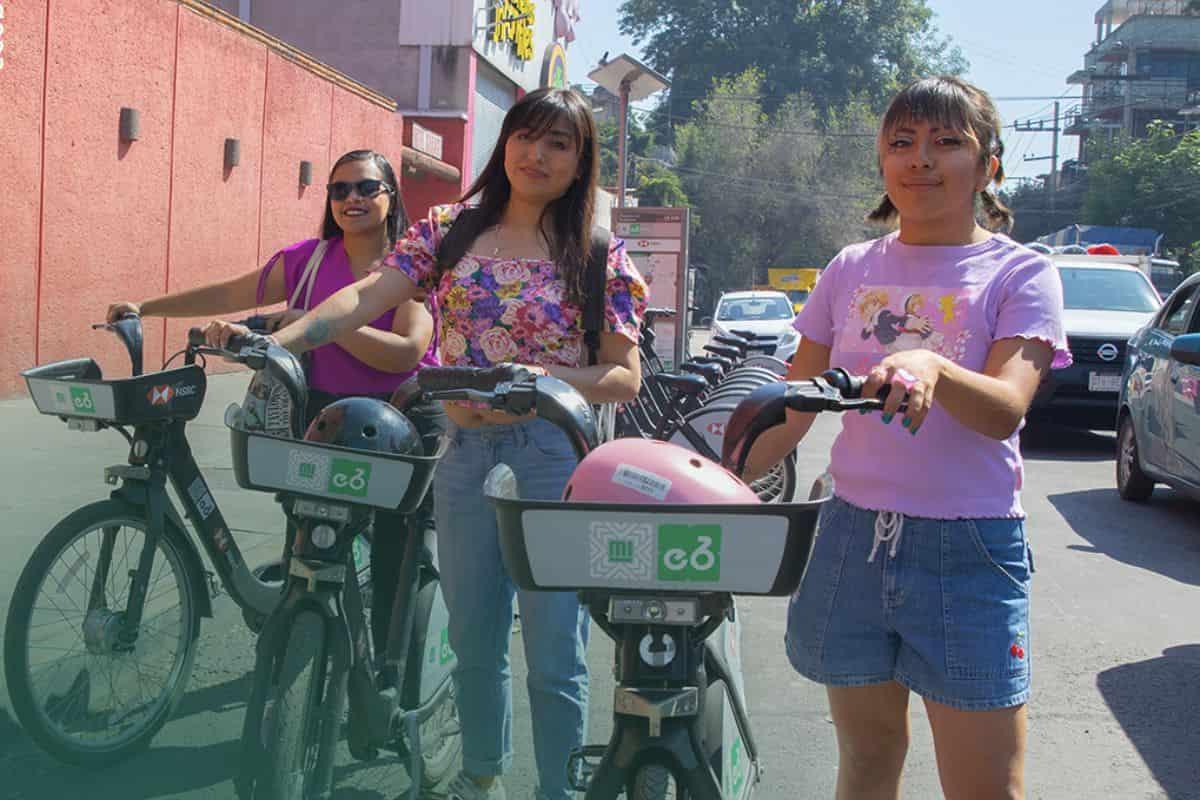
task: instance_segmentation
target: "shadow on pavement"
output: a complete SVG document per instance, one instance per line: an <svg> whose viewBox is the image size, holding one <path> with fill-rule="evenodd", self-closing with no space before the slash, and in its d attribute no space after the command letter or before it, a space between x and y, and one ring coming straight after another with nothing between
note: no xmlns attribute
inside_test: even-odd
<svg viewBox="0 0 1200 800"><path fill-rule="evenodd" d="M1200 727L1195 723L1200 704L1200 643L1167 648L1161 657L1123 665L1101 672L1097 679L1097 685L1105 701L1157 781L1171 800L1196 799L1200 780Z"/></svg>
<svg viewBox="0 0 1200 800"><path fill-rule="evenodd" d="M1109 433L1065 427L1042 422L1028 424L1021 434L1021 454L1026 460L1075 461L1115 461L1115 436Z"/></svg>
<svg viewBox="0 0 1200 800"><path fill-rule="evenodd" d="M1078 535L1091 543L1092 548L1073 545L1069 549L1102 553L1124 563L1152 571L1186 584L1200 586L1200 529L1197 525L1198 505L1180 494L1164 489L1156 492L1153 499L1143 506L1121 500L1116 488L1087 490L1050 495L1048 499Z"/></svg>

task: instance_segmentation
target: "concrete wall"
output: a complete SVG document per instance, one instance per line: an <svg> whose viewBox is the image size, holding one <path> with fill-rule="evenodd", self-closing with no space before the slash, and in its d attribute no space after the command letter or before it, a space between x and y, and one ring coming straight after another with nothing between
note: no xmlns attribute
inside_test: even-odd
<svg viewBox="0 0 1200 800"><path fill-rule="evenodd" d="M5 343L0 349L0 397L24 390L17 370L39 363L83 355L95 356L107 375L128 375L127 359L113 336L90 330L113 300L137 300L254 269L284 244L315 235L319 225L329 164L344 150L374 146L399 165L402 122L385 99L291 53L285 58L267 38L170 0L74 0L70 3L27 0L5 4L5 66L1 73L0 163L4 164L6 192L0 193L0 300L8 310ZM180 345L187 323L150 320L146 326L146 366L151 370ZM140 113L138 141L120 142L118 120L122 106ZM226 170L223 156L226 137L240 140L241 164ZM312 186L299 186L300 160L313 162Z"/></svg>

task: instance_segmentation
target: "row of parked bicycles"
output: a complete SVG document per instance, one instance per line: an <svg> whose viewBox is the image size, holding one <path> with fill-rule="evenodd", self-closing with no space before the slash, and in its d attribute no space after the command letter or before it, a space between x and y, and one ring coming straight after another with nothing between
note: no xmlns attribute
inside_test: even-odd
<svg viewBox="0 0 1200 800"><path fill-rule="evenodd" d="M641 355L646 378L640 397L618 410L618 441L601 444L596 411L568 384L515 367L426 369L390 403L364 398L335 402L305 431L300 428L307 391L300 361L262 337L236 338L217 351L192 330L180 366L142 374L141 321L133 316L107 326L126 343L133 377L106 380L94 359L80 357L24 372L34 405L79 431L116 430L130 445L127 462L104 470L111 495L68 514L40 543L18 579L4 631L4 668L14 711L29 737L62 761L93 767L110 765L147 747L184 697L196 655L201 619L214 616L212 597L223 588L258 638L234 784L241 799L305 800L335 796L333 765L341 742L361 761L392 752L405 765L414 799L433 789L455 769L460 743L450 651L431 533L373 530L376 509L412 513L424 499L443 448L395 447L378 431L403 429L405 405L415 399L469 399L514 415L534 413L564 429L582 463L614 447L647 472L663 468L663 447L693 450L735 484L757 435L784 421L787 409L815 412L881 408L880 400L859 398L863 381L836 370L803 382L783 382L786 364L756 351L751 337L714 342L676 374L666 372L653 349L653 321L668 312L651 313ZM676 476L674 493L658 504L582 496L553 502L523 500L507 466L496 467L485 488L498 513L505 566L522 589L579 591L597 625L616 642L616 693L610 742L578 751L564 767L587 798L746 798L757 783L761 763L745 706L735 594L787 596L798 585L813 542L820 499L794 502L795 461L738 494L706 504L704 479ZM205 402L205 356L231 359L256 371L245 403L231 405L225 414L238 486L274 494L288 523L279 561L268 570L248 566L188 444L187 429ZM369 618L370 567L363 553L374 536L407 535L386 653L375 653ZM682 583L637 560L679 556L646 543L612 539L621 532L644 538L683 525L721 531ZM263 424L273 401L264 386L274 387L290 405L282 431ZM613 570L593 569L597 546L617 559ZM392 680L378 681L378 665L387 664ZM550 517L555 531L538 529Z"/></svg>

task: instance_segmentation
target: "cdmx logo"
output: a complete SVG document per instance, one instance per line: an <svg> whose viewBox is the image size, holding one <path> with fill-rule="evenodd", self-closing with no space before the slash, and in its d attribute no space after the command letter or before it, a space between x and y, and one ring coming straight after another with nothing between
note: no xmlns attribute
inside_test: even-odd
<svg viewBox="0 0 1200 800"><path fill-rule="evenodd" d="M711 582L719 580L722 537L721 526L712 524L675 524L625 523L593 521L589 531L589 573L591 577L611 581L643 582L651 580L678 582Z"/></svg>

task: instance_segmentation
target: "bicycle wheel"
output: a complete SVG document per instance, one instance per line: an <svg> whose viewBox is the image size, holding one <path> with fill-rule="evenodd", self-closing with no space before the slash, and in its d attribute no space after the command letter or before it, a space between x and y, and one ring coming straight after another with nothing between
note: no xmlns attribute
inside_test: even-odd
<svg viewBox="0 0 1200 800"><path fill-rule="evenodd" d="M18 580L8 614L5 635L5 675L14 710L26 732L38 745L62 761L89 766L110 765L144 748L176 709L190 676L199 632L199 606L193 591L200 581L189 575L182 532L168 522L158 540L146 590L142 620L133 643L120 640L131 578L147 540L147 523L139 509L112 499L81 507L58 523L37 547Z"/></svg>
<svg viewBox="0 0 1200 800"><path fill-rule="evenodd" d="M796 473L796 459L795 454L791 453L758 479L752 482L750 486L755 492L763 503L778 503L789 502L793 497L795 491L797 478Z"/></svg>
<svg viewBox="0 0 1200 800"><path fill-rule="evenodd" d="M670 771L661 765L652 764L641 767L637 772L627 794L630 800L674 800L678 795L678 788Z"/></svg>
<svg viewBox="0 0 1200 800"><path fill-rule="evenodd" d="M324 676L324 620L316 611L305 610L298 613L292 623L274 692L274 702L269 710L270 730L267 739L269 800L307 800L312 790L320 752L321 686Z"/></svg>
<svg viewBox="0 0 1200 800"><path fill-rule="evenodd" d="M457 710L455 689L452 684L449 693L440 707L421 727L422 757L423 761L422 788L427 792L439 786L455 767L462 746L461 735L461 726Z"/></svg>

